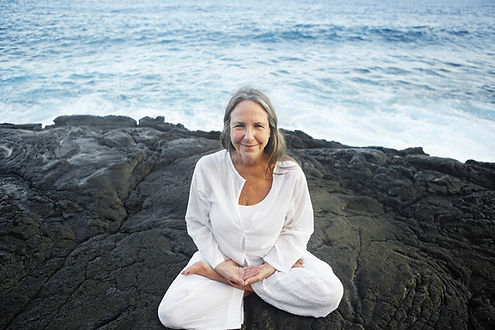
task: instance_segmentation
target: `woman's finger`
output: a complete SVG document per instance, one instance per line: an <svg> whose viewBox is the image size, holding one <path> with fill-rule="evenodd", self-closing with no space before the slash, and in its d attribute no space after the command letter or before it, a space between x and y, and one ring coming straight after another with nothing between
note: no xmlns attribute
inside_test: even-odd
<svg viewBox="0 0 495 330"><path fill-rule="evenodd" d="M244 274L243 279L245 280L258 274L260 269L260 267L258 266L250 266L244 268Z"/></svg>
<svg viewBox="0 0 495 330"><path fill-rule="evenodd" d="M240 281L236 281L229 279L227 279L227 282L232 286L237 287L247 285L244 283L246 282L242 280Z"/></svg>
<svg viewBox="0 0 495 330"><path fill-rule="evenodd" d="M251 277L246 280L245 281L246 285L249 285L255 283L264 279L272 275L275 270L272 266L266 263L261 266L260 265L259 273L256 275Z"/></svg>
<svg viewBox="0 0 495 330"><path fill-rule="evenodd" d="M302 268L304 263L304 261L301 257L292 267L293 268Z"/></svg>
<svg viewBox="0 0 495 330"><path fill-rule="evenodd" d="M264 274L260 272L260 273L245 280L246 285L250 285L257 282L262 280L267 277L266 274Z"/></svg>

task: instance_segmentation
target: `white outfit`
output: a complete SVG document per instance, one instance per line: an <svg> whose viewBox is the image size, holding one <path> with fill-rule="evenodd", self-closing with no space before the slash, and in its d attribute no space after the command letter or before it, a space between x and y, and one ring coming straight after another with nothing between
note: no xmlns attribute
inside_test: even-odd
<svg viewBox="0 0 495 330"><path fill-rule="evenodd" d="M305 176L300 167L291 161L280 162L275 166L271 190L264 200L254 206L239 206L238 201L245 181L236 170L228 151L223 150L202 158L198 161L193 176L186 215L187 230L198 248L186 267L200 260L206 261L214 268L223 261L230 259L243 266L260 265L266 262L273 266L277 271L266 279L251 285L256 294L273 306L297 315L320 317L326 315L337 308L343 294L342 284L327 264L306 251L306 245L313 231L313 212ZM211 280L199 275L179 275L169 288L160 305L158 312L161 323L170 328L223 329L241 328L243 320L243 291L228 285ZM304 258L304 268L291 268L299 258Z"/></svg>

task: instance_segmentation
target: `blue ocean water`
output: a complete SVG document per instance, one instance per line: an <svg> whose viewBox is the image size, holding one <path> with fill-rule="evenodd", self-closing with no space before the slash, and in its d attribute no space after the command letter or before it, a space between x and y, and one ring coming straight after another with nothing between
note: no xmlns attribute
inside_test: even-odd
<svg viewBox="0 0 495 330"><path fill-rule="evenodd" d="M183 123L188 129L221 130L223 110L231 93L240 86L255 85L267 93L277 109L281 127L302 130L312 136L356 146L378 145L399 149L421 145L428 154L461 160L495 161L495 0L454 1L438 0L260 1L252 0L240 1L84 0L0 0L0 122L52 124L52 119L65 114L126 115L135 118L163 115L168 122Z"/></svg>

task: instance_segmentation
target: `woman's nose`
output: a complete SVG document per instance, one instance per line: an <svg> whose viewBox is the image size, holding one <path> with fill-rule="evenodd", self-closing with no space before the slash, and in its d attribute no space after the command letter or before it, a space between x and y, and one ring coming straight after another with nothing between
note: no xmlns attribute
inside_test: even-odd
<svg viewBox="0 0 495 330"><path fill-rule="evenodd" d="M252 128L248 127L247 126L245 130L245 134L244 138L247 140L251 140L253 138L254 134L254 132Z"/></svg>

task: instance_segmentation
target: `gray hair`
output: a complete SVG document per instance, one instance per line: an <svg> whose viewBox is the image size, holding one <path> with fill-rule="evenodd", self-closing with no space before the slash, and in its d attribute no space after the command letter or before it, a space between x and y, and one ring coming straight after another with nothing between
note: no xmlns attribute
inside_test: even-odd
<svg viewBox="0 0 495 330"><path fill-rule="evenodd" d="M231 113L240 102L247 100L258 103L268 114L270 133L269 141L264 150L269 156L268 166L267 170L271 170L278 161L283 160L290 159L286 152L287 152L285 140L283 134L278 130L277 121L277 117L274 109L270 101L266 95L257 89L250 87L243 87L233 94L225 110L223 131L219 137L223 147L229 151L234 151L235 149L231 141L230 129Z"/></svg>

